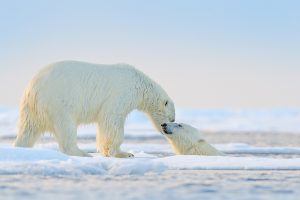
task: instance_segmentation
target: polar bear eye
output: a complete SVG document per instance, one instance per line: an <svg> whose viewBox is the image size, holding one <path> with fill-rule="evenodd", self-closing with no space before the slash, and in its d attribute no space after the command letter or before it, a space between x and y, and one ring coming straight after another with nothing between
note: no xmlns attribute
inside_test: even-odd
<svg viewBox="0 0 300 200"><path fill-rule="evenodd" d="M180 127L182 127L182 125L180 124L177 125Z"/></svg>
<svg viewBox="0 0 300 200"><path fill-rule="evenodd" d="M168 105L168 101L166 101L165 104L166 107Z"/></svg>

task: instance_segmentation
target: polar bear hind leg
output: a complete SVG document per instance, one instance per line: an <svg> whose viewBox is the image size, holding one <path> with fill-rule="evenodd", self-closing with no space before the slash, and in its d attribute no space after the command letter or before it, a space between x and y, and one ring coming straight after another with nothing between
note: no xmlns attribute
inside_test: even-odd
<svg viewBox="0 0 300 200"><path fill-rule="evenodd" d="M18 125L18 132L16 140L15 140L13 145L16 147L33 147L33 146L38 139L42 133L40 121L32 116L30 114L28 106L24 103L25 104L21 107L19 120Z"/></svg>
<svg viewBox="0 0 300 200"><path fill-rule="evenodd" d="M91 156L87 153L79 149L77 143L77 127L75 123L71 120L67 118L63 120L61 119L55 123L54 131L54 135L59 145L59 149L64 153L73 156L89 157Z"/></svg>
<svg viewBox="0 0 300 200"><path fill-rule="evenodd" d="M31 119L27 118L25 122L20 123L18 134L14 144L15 147L32 147L41 135L41 132L37 126Z"/></svg>

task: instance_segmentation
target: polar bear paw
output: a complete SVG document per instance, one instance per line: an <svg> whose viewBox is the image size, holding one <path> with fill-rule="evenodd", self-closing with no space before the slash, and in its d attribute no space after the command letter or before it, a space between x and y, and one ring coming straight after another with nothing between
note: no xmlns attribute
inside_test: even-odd
<svg viewBox="0 0 300 200"><path fill-rule="evenodd" d="M102 148L102 151L99 151L99 148L98 151L99 152L103 152L101 153L106 157L110 157L125 158L130 158L135 156L131 153L124 152L122 151L118 148L117 148L106 147Z"/></svg>
<svg viewBox="0 0 300 200"><path fill-rule="evenodd" d="M72 156L87 157L92 157L91 155L83 151L76 147L77 148L65 148L61 149L62 152L68 155Z"/></svg>

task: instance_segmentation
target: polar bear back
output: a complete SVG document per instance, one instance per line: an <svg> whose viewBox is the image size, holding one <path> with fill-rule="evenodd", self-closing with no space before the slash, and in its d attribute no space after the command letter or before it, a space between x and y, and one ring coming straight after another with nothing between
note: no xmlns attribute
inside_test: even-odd
<svg viewBox="0 0 300 200"><path fill-rule="evenodd" d="M118 112L120 106L124 106L121 109L125 116L132 108L136 107L139 100L138 92L137 81L143 80L150 81L146 76L133 67L126 64L118 64L112 65L96 64L74 61L64 61L49 65L36 75L29 84L23 97L24 103L33 104L40 110L51 115L52 112L65 112L74 116L79 121L93 121L96 116L100 113L111 112ZM122 101L131 103L123 105Z"/></svg>

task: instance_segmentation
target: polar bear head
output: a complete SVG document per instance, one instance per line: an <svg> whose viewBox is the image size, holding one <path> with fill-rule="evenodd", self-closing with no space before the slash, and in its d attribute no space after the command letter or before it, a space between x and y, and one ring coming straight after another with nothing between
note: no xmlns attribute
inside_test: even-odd
<svg viewBox="0 0 300 200"><path fill-rule="evenodd" d="M156 129L162 132L162 129L161 124L175 121L175 108L174 104L172 100L162 88L157 84L149 79L150 84L145 84L142 94L142 97L138 107L138 109L146 113L153 123Z"/></svg>
<svg viewBox="0 0 300 200"><path fill-rule="evenodd" d="M194 155L222 155L222 153L217 150L205 141L203 137L199 131L195 128L187 124L169 123L165 123L161 125L162 127L163 133L171 144L174 150L177 154Z"/></svg>
<svg viewBox="0 0 300 200"><path fill-rule="evenodd" d="M162 129L161 124L175 121L175 107L173 101L166 95L162 95L158 98L154 100L148 108L148 112L147 112L151 119L155 127L161 132L162 132Z"/></svg>

